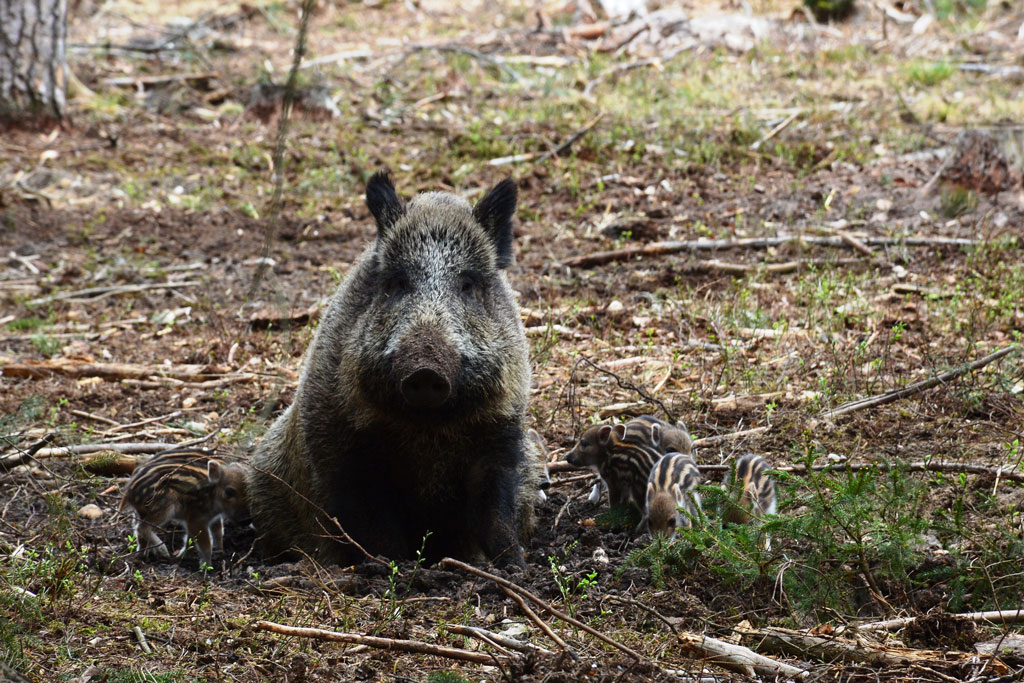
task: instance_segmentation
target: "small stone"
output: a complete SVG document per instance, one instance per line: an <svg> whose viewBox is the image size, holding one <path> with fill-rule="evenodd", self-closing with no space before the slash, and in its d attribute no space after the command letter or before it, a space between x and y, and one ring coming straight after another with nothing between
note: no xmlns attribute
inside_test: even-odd
<svg viewBox="0 0 1024 683"><path fill-rule="evenodd" d="M198 401L195 397L191 396L185 398L182 402L182 408L190 408L196 405Z"/></svg>
<svg viewBox="0 0 1024 683"><path fill-rule="evenodd" d="M593 552L592 559L596 562L600 564L605 565L609 564L609 559L606 551L603 547L599 547Z"/></svg>
<svg viewBox="0 0 1024 683"><path fill-rule="evenodd" d="M92 520L98 519L103 516L103 512L101 508L94 504L88 504L78 509L78 515L84 518Z"/></svg>
<svg viewBox="0 0 1024 683"><path fill-rule="evenodd" d="M508 624L506 628L496 632L510 638L518 638L524 636L529 636L531 632L530 628L519 622L511 622L510 620L506 620L501 623L504 624Z"/></svg>
<svg viewBox="0 0 1024 683"><path fill-rule="evenodd" d="M878 211L887 212L892 209L894 204L892 200L886 198L882 198L875 201L875 206Z"/></svg>
<svg viewBox="0 0 1024 683"><path fill-rule="evenodd" d="M613 316L616 316L620 314L624 311L624 304L620 301L614 300L609 303L606 309L609 314Z"/></svg>

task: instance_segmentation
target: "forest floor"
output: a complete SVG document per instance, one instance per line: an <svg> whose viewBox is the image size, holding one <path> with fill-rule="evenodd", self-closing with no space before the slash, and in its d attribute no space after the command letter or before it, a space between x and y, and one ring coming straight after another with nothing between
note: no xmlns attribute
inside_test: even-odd
<svg viewBox="0 0 1024 683"><path fill-rule="evenodd" d="M299 21L297 4L135 3L78 4L69 31L70 66L94 96L72 100L70 125L56 130L7 129L0 138L0 456L14 457L45 435L55 447L124 441L179 443L200 438L226 456L243 458L292 396L300 362L324 301L375 233L361 190L375 168L389 167L401 195L444 188L471 197L510 174L521 188L512 279L530 340L535 381L529 417L557 460L591 422L645 413L682 421L699 440L698 462L712 467L746 451L764 454L780 471L780 514L760 527L722 529L714 520L719 469L706 468L708 520L669 544L631 535L628 521L586 501L593 477L558 468L522 571L502 575L638 654L637 658L536 608L574 654L566 655L495 583L454 567L373 564L349 568L263 564L247 527L230 527L227 551L204 573L193 550L177 563L146 560L129 543L130 519L117 511L126 475L110 475L107 460L49 450L0 474L0 659L35 681L188 681L729 680L746 676L702 657L686 633L737 643L828 680L1020 680L1024 659L1020 626L950 618L946 614L1024 607L1024 354L1014 353L895 401L833 416L828 412L848 402L907 386L1019 343L1024 324L1024 196L1017 167L961 143L968 127L1003 136L1024 114L1022 12L936 3L942 18L929 23L906 5L885 14L872 3L841 24L817 25L791 7L754 5L754 18L711 4L683 7L692 21L607 28L564 3L541 2L542 13L502 3L336 3L316 11L285 152L279 221L271 204L280 100ZM260 620L451 646L496 655L486 664L257 631ZM903 616L923 616L905 629L860 631L845 653L809 649L808 634L834 639L841 627ZM553 652L519 655L455 633L466 624L506 634ZM603 252L698 240L732 241L653 248L574 262ZM770 628L791 628L802 640L784 650Z"/></svg>

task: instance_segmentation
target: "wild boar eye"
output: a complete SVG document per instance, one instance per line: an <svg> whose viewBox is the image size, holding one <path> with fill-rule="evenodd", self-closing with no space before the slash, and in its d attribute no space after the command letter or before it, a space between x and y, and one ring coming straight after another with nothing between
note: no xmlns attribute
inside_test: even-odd
<svg viewBox="0 0 1024 683"><path fill-rule="evenodd" d="M671 518L668 522L668 527L671 528L675 528L677 524L676 520Z"/></svg>
<svg viewBox="0 0 1024 683"><path fill-rule="evenodd" d="M233 499L237 496L237 492L235 488L231 487L227 487L224 492L225 499Z"/></svg>
<svg viewBox="0 0 1024 683"><path fill-rule="evenodd" d="M402 273L395 273L387 277L384 282L384 291L389 296L401 294L408 292L411 288L408 277Z"/></svg>
<svg viewBox="0 0 1024 683"><path fill-rule="evenodd" d="M465 297L475 296L479 289L479 281L470 274L462 274L459 279L458 287L461 295Z"/></svg>

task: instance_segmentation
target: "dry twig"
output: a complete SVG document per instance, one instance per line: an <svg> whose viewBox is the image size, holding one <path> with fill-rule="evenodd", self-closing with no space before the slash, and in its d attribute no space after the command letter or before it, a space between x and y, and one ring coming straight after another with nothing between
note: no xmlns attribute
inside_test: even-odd
<svg viewBox="0 0 1024 683"><path fill-rule="evenodd" d="M478 627L456 624L450 624L446 627L449 632L470 637L477 637L491 641L504 647L528 654L537 654L547 656L552 656L556 654L554 651L498 633Z"/></svg>
<svg viewBox="0 0 1024 683"><path fill-rule="evenodd" d="M1024 482L1024 473L1009 471L1012 466L990 467L966 463L925 462L920 461L908 463L869 462L863 463L831 463L813 466L810 471L852 471L875 470L884 472L896 469L901 469L907 472L922 472L926 471L937 472L989 475L1007 481ZM808 469L805 465L773 466L774 471L793 474L806 474ZM702 464L697 467L702 472L724 472L730 470L730 465L706 465Z"/></svg>
<svg viewBox="0 0 1024 683"><path fill-rule="evenodd" d="M26 306L33 306L54 301L72 301L76 302L95 301L117 294L130 293L158 289L175 289L189 287L201 286L203 283L195 281L173 282L97 287L71 292L65 292L52 294L26 302Z"/></svg>
<svg viewBox="0 0 1024 683"><path fill-rule="evenodd" d="M565 652L571 656L577 662L579 658L575 653L562 638L555 633L548 624L535 613L518 594L508 588L502 587L503 591L517 604L522 612L528 618L543 632Z"/></svg>
<svg viewBox="0 0 1024 683"><path fill-rule="evenodd" d="M584 623L558 610L529 591L505 579L449 557L441 560L439 565L454 567L475 575L492 581L503 588L516 592L521 596L528 599L542 609L561 620L587 632L607 644L638 660L647 660L642 655Z"/></svg>
<svg viewBox="0 0 1024 683"><path fill-rule="evenodd" d="M847 403L835 409L823 411L821 416L832 419L838 416L868 408L893 402L944 383L987 365L1019 350L1018 345L1013 344L972 362L947 371L935 377L917 382L897 390L893 390L871 397Z"/></svg>
<svg viewBox="0 0 1024 683"><path fill-rule="evenodd" d="M351 633L337 632L317 628L295 627L262 620L255 624L255 629L282 635L368 646L382 650L431 655L445 658L482 664L494 664L496 655L436 645L420 641L388 638Z"/></svg>
<svg viewBox="0 0 1024 683"><path fill-rule="evenodd" d="M905 666L910 662L944 666L957 663L965 663L977 658L977 653L899 648L873 644L862 640L857 642L829 636L816 635L784 628L770 627L758 631L740 632L745 635L758 638L758 647L773 652L826 661L855 662L878 666ZM997 659L994 668L997 673L1006 673L1009 669Z"/></svg>
<svg viewBox="0 0 1024 683"><path fill-rule="evenodd" d="M640 257L667 255L681 252L738 249L765 249L791 243L830 247L852 247L847 241L839 237L787 235L778 237L713 240L703 239L684 241L657 242L635 247L592 253L566 259L561 265L567 267L588 267ZM900 245L909 247L942 246L968 247L978 245L980 241L964 238L900 236L896 237L869 237L861 241L867 246L895 246Z"/></svg>
<svg viewBox="0 0 1024 683"><path fill-rule="evenodd" d="M982 622L998 625L1024 623L1024 608L943 615L948 617L977 623ZM925 615L914 617L906 617L837 628L836 635L846 630L854 630L859 632L872 631L893 631L901 629L923 618L927 618L933 615Z"/></svg>

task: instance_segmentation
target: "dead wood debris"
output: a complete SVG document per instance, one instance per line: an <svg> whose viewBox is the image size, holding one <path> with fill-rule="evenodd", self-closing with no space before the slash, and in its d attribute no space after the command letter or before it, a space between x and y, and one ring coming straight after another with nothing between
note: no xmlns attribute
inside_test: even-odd
<svg viewBox="0 0 1024 683"><path fill-rule="evenodd" d="M282 635L367 646L388 651L395 651L431 655L480 664L494 664L497 656L458 648L446 647L420 641L388 638L351 633L338 632L315 628L294 627L262 620L254 624L257 630L270 632Z"/></svg>
<svg viewBox="0 0 1024 683"><path fill-rule="evenodd" d="M981 368L995 361L1014 353L1019 350L1018 345L1013 344L990 354L971 363L965 364L929 379L920 381L900 389L888 391L882 394L850 402L832 410L823 411L821 416L828 419L876 406L887 404L923 391L961 376L967 373Z"/></svg>
<svg viewBox="0 0 1024 683"><path fill-rule="evenodd" d="M78 358L59 358L42 361L29 360L20 362L0 356L0 376L40 379L56 375L78 379L94 377L109 381L119 381L140 386L190 386L198 388L214 388L235 383L252 382L268 376L255 373L235 372L227 366L191 364L175 365L147 365L123 363L100 363Z"/></svg>
<svg viewBox="0 0 1024 683"><path fill-rule="evenodd" d="M754 631L739 631L743 635L756 641L759 649L775 653L831 662L850 662L878 666L906 667L910 662L940 668L976 663L980 661L978 654L952 651L924 650L879 645L862 640L856 641L776 627L769 627ZM1010 668L995 658L990 665L997 674L1006 674Z"/></svg>
<svg viewBox="0 0 1024 683"><path fill-rule="evenodd" d="M916 461L907 463L900 462L832 463L812 466L811 471L815 472L828 471L857 471L868 470L889 471L895 469L911 472L922 472L927 471L936 472L990 475L999 480L1024 482L1024 473L1010 471L1011 465L996 467L990 467L965 463L933 462ZM795 474L805 474L809 471L805 465L773 466L774 471ZM727 472L730 465L709 465L699 464L698 469L703 472Z"/></svg>
<svg viewBox="0 0 1024 683"><path fill-rule="evenodd" d="M986 622L993 625L1002 625L1024 623L1024 608L943 615L948 618L965 620L976 623L981 622ZM891 619L882 621L851 625L847 627L838 627L835 631L837 635L850 630L858 632L885 631L897 631L920 620L934 616L930 614L920 616Z"/></svg>
<svg viewBox="0 0 1024 683"><path fill-rule="evenodd" d="M482 638L485 642L492 641L498 645L528 654L532 653L547 656L555 656L556 652L508 636L478 627L456 624L449 624L446 628L450 632L460 635Z"/></svg>
<svg viewBox="0 0 1024 683"><path fill-rule="evenodd" d="M748 674L759 673L765 675L801 678L806 677L806 670L771 659L742 646L735 645L701 635L677 632L677 637L684 650L690 652L698 659L732 670ZM582 630L639 661L643 661L660 670L654 662L615 640L553 607L529 591L500 577L451 558L444 558L439 565L454 567L494 582L510 595L518 595L517 603L525 606L525 598L553 616Z"/></svg>
<svg viewBox="0 0 1024 683"><path fill-rule="evenodd" d="M630 648L555 608L529 591L507 580L452 558L445 558L439 562L439 566L453 567L492 581L502 588L513 591L523 598L528 599L543 610L561 620L585 631L596 638L628 655L639 662L647 659Z"/></svg>
<svg viewBox="0 0 1024 683"><path fill-rule="evenodd" d="M27 306L34 306L55 301L76 302L74 303L97 301L117 294L132 293L157 289L175 289L200 286L204 283L196 281L181 281L173 282L95 287L77 291L56 293L28 301Z"/></svg>
<svg viewBox="0 0 1024 683"><path fill-rule="evenodd" d="M685 241L657 242L635 247L586 254L564 260L561 265L565 267L590 267L607 263L630 260L639 257L667 255L687 251L700 251L742 249L765 249L791 243L828 247L851 247L850 243L840 237L820 237L801 235L787 235L778 237L713 240L705 239ZM870 237L862 239L863 244L869 246L900 246L913 247L942 246L965 247L977 246L981 241L961 238L906 236Z"/></svg>
<svg viewBox="0 0 1024 683"><path fill-rule="evenodd" d="M555 633L552 628L534 612L519 594L508 588L502 587L506 595L515 602L525 616L533 622L543 633L560 647L562 651L570 655L574 660L579 661L579 657L568 645L562 638Z"/></svg>

